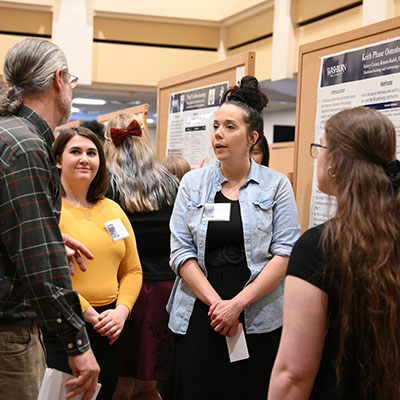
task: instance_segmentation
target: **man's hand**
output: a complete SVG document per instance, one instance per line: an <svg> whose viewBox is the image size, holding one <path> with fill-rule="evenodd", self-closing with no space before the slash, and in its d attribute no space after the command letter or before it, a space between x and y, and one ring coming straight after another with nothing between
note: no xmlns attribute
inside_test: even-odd
<svg viewBox="0 0 400 400"><path fill-rule="evenodd" d="M77 240L68 235L69 234L62 233L62 235L64 242L68 259L71 275L74 275L75 269L74 258L77 263L79 267L82 271L86 271L86 267L85 262L82 256L82 254L90 260L94 258L93 254L81 243Z"/></svg>
<svg viewBox="0 0 400 400"><path fill-rule="evenodd" d="M90 400L95 392L100 369L98 364L91 349L84 353L74 357L69 357L69 364L75 377L67 381L66 386L69 387L74 387L74 389L67 393L66 399L72 398L81 393L85 393L82 400Z"/></svg>

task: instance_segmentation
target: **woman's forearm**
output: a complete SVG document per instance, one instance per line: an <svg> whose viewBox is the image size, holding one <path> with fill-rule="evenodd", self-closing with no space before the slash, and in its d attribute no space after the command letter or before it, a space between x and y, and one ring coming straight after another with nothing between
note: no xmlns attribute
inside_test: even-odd
<svg viewBox="0 0 400 400"><path fill-rule="evenodd" d="M84 316L84 320L92 325L94 325L99 322L99 313L91 306L89 306L85 311L83 314Z"/></svg>
<svg viewBox="0 0 400 400"><path fill-rule="evenodd" d="M308 399L318 372L324 347L327 322L327 315L328 299L327 294L314 285L290 274L286 279L284 297L284 310L283 329L278 352L270 379L268 400L299 400Z"/></svg>
<svg viewBox="0 0 400 400"><path fill-rule="evenodd" d="M257 300L270 292L281 282L285 275L288 261L288 257L275 256L264 268L257 277L257 278L248 285L232 299L221 301L211 307L210 312L211 324L216 331L226 335L230 335L230 330L235 324L239 316L243 309Z"/></svg>
<svg viewBox="0 0 400 400"><path fill-rule="evenodd" d="M234 301L237 302L242 309L253 303L276 288L285 276L287 268L289 257L285 256L274 256L263 269L256 278L234 297Z"/></svg>
<svg viewBox="0 0 400 400"><path fill-rule="evenodd" d="M216 302L222 300L218 294L212 286L198 264L196 259L191 258L186 260L179 269L179 273L181 277L197 298L209 306L210 306Z"/></svg>

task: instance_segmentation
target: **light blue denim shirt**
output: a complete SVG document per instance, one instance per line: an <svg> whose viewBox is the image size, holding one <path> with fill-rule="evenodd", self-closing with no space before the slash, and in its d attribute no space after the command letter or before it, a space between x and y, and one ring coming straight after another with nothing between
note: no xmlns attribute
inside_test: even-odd
<svg viewBox="0 0 400 400"><path fill-rule="evenodd" d="M291 185L288 179L282 174L269 168L258 165L253 160L247 181L239 188L239 201L243 228L245 253L248 267L251 273L248 283L255 279L261 271L275 255L289 256L300 231L297 210ZM196 297L179 275L179 268L188 258L195 258L207 277L207 271L205 265L205 247L208 222L202 220L205 203L214 203L215 194L221 190L223 182L227 181L221 170L219 160L215 165L191 171L184 176L180 185L170 222L171 234L171 250L170 265L177 275L166 310L170 313L169 328L180 335L186 333ZM282 325L283 303L283 281L272 291L244 309L246 333L264 333L276 329Z"/></svg>

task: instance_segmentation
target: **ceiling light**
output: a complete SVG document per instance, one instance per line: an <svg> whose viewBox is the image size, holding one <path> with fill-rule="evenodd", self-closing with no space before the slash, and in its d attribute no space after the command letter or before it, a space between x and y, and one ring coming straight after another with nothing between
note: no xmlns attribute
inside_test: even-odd
<svg viewBox="0 0 400 400"><path fill-rule="evenodd" d="M150 124L154 123L154 120L151 118L147 118L147 123Z"/></svg>
<svg viewBox="0 0 400 400"><path fill-rule="evenodd" d="M71 109L71 113L75 113L80 112L80 109L77 107L72 106Z"/></svg>
<svg viewBox="0 0 400 400"><path fill-rule="evenodd" d="M100 106L106 104L106 101L102 99L83 98L74 98L72 101L72 103L76 104L87 105L96 105Z"/></svg>

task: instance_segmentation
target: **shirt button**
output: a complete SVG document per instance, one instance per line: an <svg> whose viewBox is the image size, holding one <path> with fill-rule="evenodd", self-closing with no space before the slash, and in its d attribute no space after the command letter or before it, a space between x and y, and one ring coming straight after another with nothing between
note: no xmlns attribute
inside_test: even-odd
<svg viewBox="0 0 400 400"><path fill-rule="evenodd" d="M59 324L63 323L62 322L62 320L63 319L59 318L55 321Z"/></svg>
<svg viewBox="0 0 400 400"><path fill-rule="evenodd" d="M72 349L74 347L73 344L74 343L68 343L67 347L70 349Z"/></svg>
<svg viewBox="0 0 400 400"><path fill-rule="evenodd" d="M80 339L76 341L78 342L77 343L79 346L82 345L82 340Z"/></svg>
<svg viewBox="0 0 400 400"><path fill-rule="evenodd" d="M203 243L200 243L199 246L201 249L203 247Z"/></svg>

